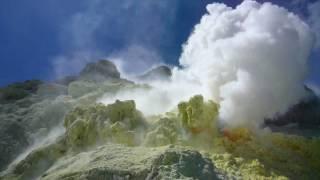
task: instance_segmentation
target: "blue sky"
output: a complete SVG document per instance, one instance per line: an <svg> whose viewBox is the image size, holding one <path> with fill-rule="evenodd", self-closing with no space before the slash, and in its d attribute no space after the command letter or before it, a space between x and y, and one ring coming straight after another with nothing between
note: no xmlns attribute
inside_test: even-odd
<svg viewBox="0 0 320 180"><path fill-rule="evenodd" d="M123 56L133 70L140 71L138 66L147 66L156 62L164 62L170 64L177 65L182 45L191 33L194 26L205 12L205 6L214 0L110 0L106 1L100 0L31 0L27 1L9 0L1 0L0 5L0 86L17 81L21 81L29 79L36 79L49 80L61 75L74 74L87 62L101 57L118 56ZM301 16L305 21L309 21L308 6L316 1L300 0L280 0L271 2L285 7ZM310 74L309 81L315 84L320 84L320 50L315 50L310 59ZM227 0L223 2L230 6L235 6L241 2L240 0Z"/></svg>

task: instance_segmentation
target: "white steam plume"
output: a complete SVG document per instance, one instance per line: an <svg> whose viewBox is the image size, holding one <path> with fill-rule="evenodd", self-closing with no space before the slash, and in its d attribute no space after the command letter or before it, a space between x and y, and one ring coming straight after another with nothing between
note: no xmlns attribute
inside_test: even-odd
<svg viewBox="0 0 320 180"><path fill-rule="evenodd" d="M187 83L183 80L179 81L177 80L174 82L163 81L159 81L149 82L152 87L151 89L140 88L128 90L124 90L119 92L115 95L106 93L103 98L99 101L105 104L113 103L116 99L123 100L135 100L136 105L139 110L143 112L144 115L148 116L161 114L173 110L177 104L183 100L188 100L191 96L196 94L199 92L194 83Z"/></svg>
<svg viewBox="0 0 320 180"><path fill-rule="evenodd" d="M181 56L180 63L185 67L185 71L197 77L211 92L211 98L221 104L220 117L223 122L229 125L246 125L255 126L260 125L264 118L269 118L285 112L290 106L296 103L305 96L304 81L307 74L307 62L313 43L313 37L308 26L296 16L285 9L269 3L260 4L254 1L245 1L234 9L221 4L211 4L207 6L208 14L204 15L200 23L195 28L194 32L189 39Z"/></svg>
<svg viewBox="0 0 320 180"><path fill-rule="evenodd" d="M314 38L308 26L295 15L285 9L269 3L260 4L254 1L247 0L234 9L223 4L214 3L207 6L208 14L204 15L185 45L179 61L183 68L174 70L171 83L152 83L153 89L121 93L113 99L135 99L139 109L150 114L160 113L169 110L179 102L195 94L201 94L208 98L220 103L220 119L223 124L231 126L242 126L257 127L262 124L263 120L285 112L290 107L306 96L304 81L308 73L307 62L313 44ZM102 102L109 103L111 98L104 98Z"/></svg>

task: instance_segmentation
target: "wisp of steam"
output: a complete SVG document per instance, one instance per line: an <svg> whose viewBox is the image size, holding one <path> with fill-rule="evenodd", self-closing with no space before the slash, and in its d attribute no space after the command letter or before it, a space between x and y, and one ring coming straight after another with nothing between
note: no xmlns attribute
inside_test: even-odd
<svg viewBox="0 0 320 180"><path fill-rule="evenodd" d="M115 99L136 99L137 106L140 110L148 114L156 114L170 110L178 103L195 94L203 94L206 99L210 99L220 104L219 118L221 123L230 126L240 126L259 127L265 118L270 118L287 111L289 107L299 102L306 94L304 87L304 81L308 73L307 61L314 43L314 38L309 26L292 13L281 7L268 3L261 4L255 1L247 0L235 8L228 7L224 4L216 3L207 5L208 13L203 16L199 24L195 26L194 31L185 44L179 61L182 68L174 68L171 82L152 82L153 89L148 90L121 92L114 98L106 97L100 101L107 103Z"/></svg>

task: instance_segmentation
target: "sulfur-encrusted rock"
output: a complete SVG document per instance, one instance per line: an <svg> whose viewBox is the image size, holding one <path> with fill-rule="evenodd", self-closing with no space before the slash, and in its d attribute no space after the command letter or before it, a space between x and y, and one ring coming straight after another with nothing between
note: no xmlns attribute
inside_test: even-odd
<svg viewBox="0 0 320 180"><path fill-rule="evenodd" d="M244 179L320 179L320 138L313 138L309 139L301 136L295 136L278 133L271 133L269 132L257 134L245 128L237 128L233 129L224 130L224 136L215 139L216 143L213 150L216 153L212 153L212 160L218 169L228 176L235 177L241 177Z"/></svg>
<svg viewBox="0 0 320 180"><path fill-rule="evenodd" d="M145 145L150 146L162 146L172 144L177 144L180 140L182 133L182 127L179 123L179 122L178 118L172 118L164 117L166 118L161 118L156 122L148 133L147 133L145 141Z"/></svg>
<svg viewBox="0 0 320 180"><path fill-rule="evenodd" d="M218 135L218 130L216 122L216 118L218 113L218 105L211 101L205 102L201 95L196 95L187 102L181 102L178 106L178 113L173 112L167 113L164 117L159 119L152 126L146 136L145 145L152 146L161 146L171 144L181 144L191 146L206 147L212 145L212 138Z"/></svg>
<svg viewBox="0 0 320 180"><path fill-rule="evenodd" d="M217 130L216 123L216 118L218 114L218 105L212 101L204 102L203 96L199 95L197 95L193 97L187 102L183 102L178 105L179 115L181 119L183 126L188 129L195 134L200 133L205 131L209 132L216 133L215 131Z"/></svg>
<svg viewBox="0 0 320 180"><path fill-rule="evenodd" d="M74 148L83 148L91 146L96 144L110 141L113 142L123 143L128 145L132 145L140 143L139 137L146 127L144 119L141 113L136 109L134 101L117 101L113 104L106 106L102 104L98 104L92 105L88 107L78 107L69 113L65 118L64 125L67 131L66 132L67 144Z"/></svg>
<svg viewBox="0 0 320 180"><path fill-rule="evenodd" d="M56 180L76 180L99 179L103 180L112 179L131 179L135 180L146 179L197 179L201 180L212 179L218 179L214 167L210 159L204 157L198 152L179 147L169 146L165 146L156 148L138 147L130 147L114 144L109 144L95 148L96 149L76 154L66 154L65 144L61 141L60 143L41 148L35 151L29 155L12 169L4 175L0 175L0 179L13 180L27 179Z"/></svg>
<svg viewBox="0 0 320 180"><path fill-rule="evenodd" d="M160 148L132 147L126 147L121 145L109 144L95 149L95 150L84 152L74 156L68 156L58 161L46 172L42 175L40 179L47 180L66 180L107 179L123 179L127 180L154 179L216 179L216 176L213 165L210 160L203 157L200 153L182 148L165 146Z"/></svg>

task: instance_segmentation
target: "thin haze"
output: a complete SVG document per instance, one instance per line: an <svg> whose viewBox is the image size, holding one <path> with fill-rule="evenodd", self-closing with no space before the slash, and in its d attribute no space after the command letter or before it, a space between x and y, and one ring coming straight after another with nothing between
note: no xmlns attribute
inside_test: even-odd
<svg viewBox="0 0 320 180"><path fill-rule="evenodd" d="M166 37L166 28L175 21L176 8L177 2L165 1L144 1L139 3L129 0L123 0L120 4L118 0L103 1L99 0L89 1L87 10L73 15L65 25L61 34L61 39L67 53L53 59L53 65L55 70L55 74L59 77L78 72L87 62L101 57L105 57L115 61L118 64L122 65L122 69L129 73L135 73L142 72L154 65L163 62L162 58L157 51L164 41L170 41L170 37ZM110 48L106 48L102 45L107 42L113 46ZM102 43L100 39L104 39Z"/></svg>

